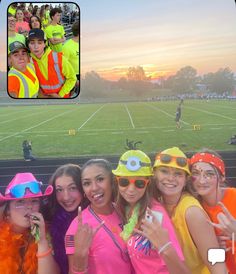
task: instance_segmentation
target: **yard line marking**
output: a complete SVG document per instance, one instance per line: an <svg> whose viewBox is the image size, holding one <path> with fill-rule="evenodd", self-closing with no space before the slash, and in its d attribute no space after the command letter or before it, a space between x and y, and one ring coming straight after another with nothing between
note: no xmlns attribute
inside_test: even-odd
<svg viewBox="0 0 236 274"><path fill-rule="evenodd" d="M18 110L14 110L9 113L4 113L6 114L1 113L1 118L7 116L9 119L9 116L12 116L10 115L14 116L15 114L27 112L31 111L28 109L22 109L19 111L20 110L16 111Z"/></svg>
<svg viewBox="0 0 236 274"><path fill-rule="evenodd" d="M171 129L173 130L163 130L163 132L172 132L176 130Z"/></svg>
<svg viewBox="0 0 236 274"><path fill-rule="evenodd" d="M84 135L88 136L95 136L99 134L96 133L88 133Z"/></svg>
<svg viewBox="0 0 236 274"><path fill-rule="evenodd" d="M134 129L135 127L133 121L133 120L130 113L126 104L125 103L125 107L127 112L130 119L131 124Z"/></svg>
<svg viewBox="0 0 236 274"><path fill-rule="evenodd" d="M30 110L31 112L29 115L22 116L12 119L7 120L0 122L0 124L2 124L14 121L20 119L22 119L30 117L34 115L39 115L37 114L41 113L41 109L39 112L33 113L32 112L32 110ZM17 114L19 113L14 113Z"/></svg>
<svg viewBox="0 0 236 274"><path fill-rule="evenodd" d="M218 130L223 128L210 128L210 130Z"/></svg>
<svg viewBox="0 0 236 274"><path fill-rule="evenodd" d="M119 132L111 132L111 134L121 134L125 133L121 131Z"/></svg>
<svg viewBox="0 0 236 274"><path fill-rule="evenodd" d="M175 115L172 115L165 111L160 109L160 108L157 107L152 105L148 105L146 102L145 105L147 105L147 106L159 111L163 113L169 117L174 118L175 118ZM185 120L180 119L181 122L187 125L192 125L190 123L183 121Z"/></svg>
<svg viewBox="0 0 236 274"><path fill-rule="evenodd" d="M59 117L64 115L65 114L75 111L77 109L72 109L74 110L70 110L59 114L54 116L49 119L45 120L44 121L37 124L33 126L20 131L15 133L15 134L10 135L0 139L0 141L2 141L18 135L25 132L29 130L37 127Z"/></svg>
<svg viewBox="0 0 236 274"><path fill-rule="evenodd" d="M201 112L206 113L208 114L217 116L223 118L230 120L231 120L235 121L236 119L223 115L216 113L207 111L202 109L191 107L186 107L185 105L185 108L191 109Z"/></svg>
<svg viewBox="0 0 236 274"><path fill-rule="evenodd" d="M95 111L83 124L78 128L78 132L91 118L95 115L96 115L96 113L102 109L105 105L104 103L100 108Z"/></svg>
<svg viewBox="0 0 236 274"><path fill-rule="evenodd" d="M231 109L235 110L235 108L227 106L225 106L217 105L217 108L222 108Z"/></svg>

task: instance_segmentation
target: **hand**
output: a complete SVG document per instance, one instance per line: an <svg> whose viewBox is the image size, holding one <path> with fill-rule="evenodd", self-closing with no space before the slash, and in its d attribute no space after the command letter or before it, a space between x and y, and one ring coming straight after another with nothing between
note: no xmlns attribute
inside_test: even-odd
<svg viewBox="0 0 236 274"><path fill-rule="evenodd" d="M79 207L78 210L78 227L74 238L75 248L75 253L78 255L84 256L87 255L93 239L96 234L101 227L103 226L104 222L100 223L97 227L94 228L92 227L88 224L83 224L82 219L82 214L81 207Z"/></svg>
<svg viewBox="0 0 236 274"><path fill-rule="evenodd" d="M41 242L45 241L46 239L45 224L44 219L41 213L37 212L35 212L30 215L30 221L31 227L33 226L37 226L38 228L38 235L36 236L38 241Z"/></svg>
<svg viewBox="0 0 236 274"><path fill-rule="evenodd" d="M229 237L232 238L232 234L236 235L236 219L235 219L224 205L224 204L220 202L218 203L222 208L223 212L220 212L217 216L217 218L219 222L218 224L213 222L209 222L211 225L221 230L224 235Z"/></svg>
<svg viewBox="0 0 236 274"><path fill-rule="evenodd" d="M220 235L218 236L217 237L220 248L226 249L224 250L227 251L231 250L231 247L227 247L227 246L226 242L231 239L230 238L230 237L222 235Z"/></svg>
<svg viewBox="0 0 236 274"><path fill-rule="evenodd" d="M134 229L134 231L145 237L152 243L154 247L158 249L162 247L165 244L170 241L169 236L168 230L162 227L158 220L155 217L150 209L147 209L147 213L151 216L152 216L152 222L150 222L145 219L142 220L141 229L143 230Z"/></svg>
<svg viewBox="0 0 236 274"><path fill-rule="evenodd" d="M59 94L55 93L50 93L49 95L48 93L48 98L62 98Z"/></svg>

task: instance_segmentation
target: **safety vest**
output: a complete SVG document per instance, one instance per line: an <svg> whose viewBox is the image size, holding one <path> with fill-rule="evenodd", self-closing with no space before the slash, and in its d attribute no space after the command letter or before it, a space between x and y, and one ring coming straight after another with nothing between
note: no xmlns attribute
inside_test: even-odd
<svg viewBox="0 0 236 274"><path fill-rule="evenodd" d="M46 79L40 70L40 69L37 62L33 57L32 59L35 67L37 78L38 76L40 87L44 94L58 93L61 89L65 82L65 78L62 72L62 53L51 51L48 56L48 79ZM70 96L71 95L65 95L64 98L66 98Z"/></svg>
<svg viewBox="0 0 236 274"><path fill-rule="evenodd" d="M24 74L18 70L14 69L16 68L11 68L8 74L8 76L15 76L19 79L20 83L20 89L19 93L18 98L37 98L38 93L39 89L39 82L35 72L34 66L33 65L29 63L26 68L28 68L27 69L35 79L35 82L34 82Z"/></svg>

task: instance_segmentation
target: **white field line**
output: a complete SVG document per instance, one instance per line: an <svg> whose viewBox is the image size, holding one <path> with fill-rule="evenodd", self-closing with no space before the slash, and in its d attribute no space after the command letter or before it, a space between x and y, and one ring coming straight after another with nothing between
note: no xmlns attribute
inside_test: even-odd
<svg viewBox="0 0 236 274"><path fill-rule="evenodd" d="M46 135L43 136L50 136L50 133L56 133L60 134L61 133L61 136L69 135L67 134L62 134L68 132L68 128L64 130L45 131L39 131L27 132L27 134L37 134L39 137L39 134L44 134L49 133ZM163 130L167 130L169 129L171 131L175 130L175 126L157 127L159 126L155 127L139 127L134 129L137 130L156 130L154 129ZM79 132L84 133L88 132L88 134L90 134L89 132L94 132L97 134L99 134L99 132L114 132L114 128L107 128L103 129L84 129ZM201 127L209 128L207 129L213 129L209 127L211 126L229 126L231 125L213 124L201 124ZM0 132L0 136L8 135L10 134L14 134L14 132ZM120 128L119 130L123 132L130 130L134 130L130 128ZM182 128L182 130L194 130L191 128ZM230 129L235 129L236 127L230 127ZM222 128L223 127L219 128L222 129Z"/></svg>
<svg viewBox="0 0 236 274"><path fill-rule="evenodd" d="M159 111L163 113L169 117L174 118L175 118L175 115L172 115L165 111L164 111L157 107L152 105L150 105L146 103L144 104L147 105L147 106ZM192 125L190 123L183 121L185 120L180 119L181 122L187 125Z"/></svg>
<svg viewBox="0 0 236 274"><path fill-rule="evenodd" d="M63 116L63 115L74 111L78 109L72 109L74 110L70 110L59 114L54 116L49 119L45 120L44 121L37 124L33 126L20 131L13 134L12 134L0 139L0 141L2 141L10 138L20 134L28 131L39 126L57 118Z"/></svg>
<svg viewBox="0 0 236 274"><path fill-rule="evenodd" d="M111 132L111 134L115 135L124 134L124 132L122 131L118 131L120 132Z"/></svg>
<svg viewBox="0 0 236 274"><path fill-rule="evenodd" d="M12 119L7 120L0 122L0 124L2 124L14 121L20 119L22 119L33 116L34 115L39 115L37 114L41 113L41 109L39 112L34 113L33 114L31 110L31 113L28 115L22 116ZM16 114L18 114L17 112Z"/></svg>
<svg viewBox="0 0 236 274"><path fill-rule="evenodd" d="M93 116L95 116L97 112L99 112L105 105L106 104L103 105L98 109L84 122L78 129L78 132L91 118L92 120Z"/></svg>
<svg viewBox="0 0 236 274"><path fill-rule="evenodd" d="M125 107L129 117L132 127L135 128L135 125L134 125L132 117L130 113L126 104L125 103Z"/></svg>
<svg viewBox="0 0 236 274"><path fill-rule="evenodd" d="M217 113L211 112L197 108L191 107L186 107L185 105L185 108L190 109L201 112L216 116L230 120L236 121L236 119L223 115Z"/></svg>
<svg viewBox="0 0 236 274"><path fill-rule="evenodd" d="M1 118L7 116L8 118L12 116L18 115L19 113L21 114L25 112L27 113L29 112L34 113L36 111L42 111L42 109L45 110L44 106L34 106L33 109L28 106L22 106L22 107L17 109L15 108L11 111L9 111L9 108L5 108L7 112L8 113L0 113L0 116ZM63 110L66 108L60 108L60 105L56 110ZM48 108L48 111L53 110L55 110L56 109L54 108ZM18 119L22 118L20 117L16 118ZM13 121L9 119L8 121ZM3 108L1 110L5 111L3 109ZM27 116L22 116L25 117ZM1 121L0 123L2 123ZM24 107L26 108L23 108ZM5 121L4 122L5 124Z"/></svg>
<svg viewBox="0 0 236 274"><path fill-rule="evenodd" d="M236 108L231 107L227 106L217 105L217 108L221 108L230 109L236 110Z"/></svg>
<svg viewBox="0 0 236 274"><path fill-rule="evenodd" d="M36 115L42 112L42 108L36 107L38 108L31 110L33 109L25 109L21 111L15 112L12 114L17 115L18 115L18 113L22 114L22 112L30 112L30 114L28 115L22 116L7 120L1 121L0 124L2 124L14 121L20 119L22 119L33 116L34 115ZM49 108L48 107L47 112L55 110L56 109ZM44 111L45 114L45 109L43 109ZM3 115L1 115L1 119L2 117ZM8 115L7 114L5 115L4 116ZM8 117L9 119L9 114ZM35 112L36 111L38 112Z"/></svg>
<svg viewBox="0 0 236 274"><path fill-rule="evenodd" d="M9 112L5 113L1 113L1 118L6 116L6 117L10 118L8 117L13 116L17 114L18 116L19 112L21 114L25 112L26 112L26 113L30 111L29 109L21 109L20 111L18 110L19 111L15 110L11 111L10 113L8 108L5 109Z"/></svg>

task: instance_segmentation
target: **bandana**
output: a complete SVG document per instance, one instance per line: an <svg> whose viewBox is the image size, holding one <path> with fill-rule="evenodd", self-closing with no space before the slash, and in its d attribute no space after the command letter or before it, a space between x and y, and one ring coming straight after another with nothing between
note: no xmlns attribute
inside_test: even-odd
<svg viewBox="0 0 236 274"><path fill-rule="evenodd" d="M223 160L216 156L212 154L208 153L195 153L190 160L190 164L191 166L196 163L199 162L205 162L210 164L217 168L220 171L221 175L225 176L225 166Z"/></svg>

